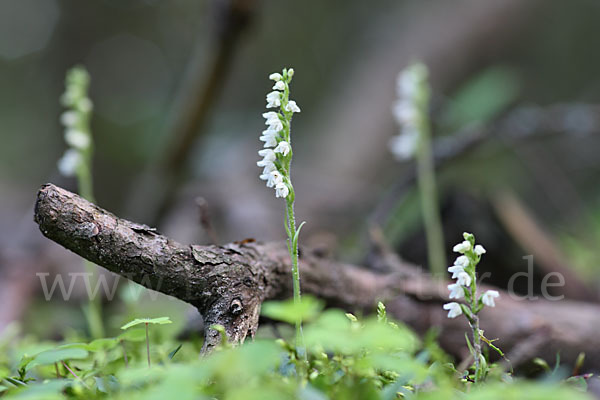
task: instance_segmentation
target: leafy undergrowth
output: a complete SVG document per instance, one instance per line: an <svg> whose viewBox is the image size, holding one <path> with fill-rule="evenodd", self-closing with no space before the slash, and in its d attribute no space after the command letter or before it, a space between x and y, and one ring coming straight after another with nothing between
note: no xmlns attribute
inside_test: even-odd
<svg viewBox="0 0 600 400"><path fill-rule="evenodd" d="M193 341L181 342L161 334L162 324L170 322L168 318L140 319L125 325L121 335L85 343L64 343L34 342L24 339L0 338L0 398L57 399L90 399L103 398L128 399L213 399L353 399L573 399L590 399L580 381L563 381L549 374L543 380L531 381L513 378L499 366L494 366L486 381L475 386L467 378L468 373L458 371L431 338L422 341L404 325L388 321L384 307L380 305L377 316L362 319L335 309L323 311L317 300L305 299L299 307L290 302L264 304L263 313L271 319L283 322L276 331L293 333L285 323L292 323L299 314L305 322L304 338L308 352L307 364L289 341L265 337L272 328L266 328L260 337L232 349L226 342L210 356L199 357L200 343Z"/></svg>

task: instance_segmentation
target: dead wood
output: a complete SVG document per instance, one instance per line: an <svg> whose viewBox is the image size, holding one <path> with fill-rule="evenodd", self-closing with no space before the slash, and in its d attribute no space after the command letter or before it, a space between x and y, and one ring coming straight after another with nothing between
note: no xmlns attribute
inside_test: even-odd
<svg viewBox="0 0 600 400"><path fill-rule="evenodd" d="M123 220L74 194L51 184L45 184L38 193L34 218L45 236L98 265L143 285L194 305L205 318L205 351L209 350L219 342L218 333L210 328L211 323L223 325L230 341L236 343L253 336L257 329L260 306L264 300L291 297L291 270L285 242L255 243L236 242L221 246L184 245L169 239L150 227ZM433 281L414 266L396 265L386 273L379 273L321 257L305 248L301 248L300 257L301 282L303 290L324 300L329 305L352 311L372 311L378 299L386 303L391 314L421 332L435 325L441 327L440 341L443 347L455 354L460 354L465 345L464 334L467 327L463 319L447 319L441 304L447 301L446 283ZM596 304L569 301L517 300L504 291L495 308L486 308L481 315L481 324L488 338L501 338L497 343L507 352L532 335L545 344L536 348L535 355L552 360L559 351L564 362L574 361L580 352L586 352L587 367L600 368L600 307Z"/></svg>

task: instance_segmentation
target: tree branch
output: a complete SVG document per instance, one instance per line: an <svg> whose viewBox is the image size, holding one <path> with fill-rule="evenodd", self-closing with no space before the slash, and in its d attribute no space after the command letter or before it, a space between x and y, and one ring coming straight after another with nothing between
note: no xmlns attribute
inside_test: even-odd
<svg viewBox="0 0 600 400"><path fill-rule="evenodd" d="M45 236L100 266L150 288L185 301L197 307L205 320L205 352L217 345L220 339L217 331L210 329L211 324L223 325L231 342L241 342L256 332L261 303L267 299L281 299L291 296L291 268L285 242L263 243L236 242L222 246L183 245L161 235L152 228L121 219L74 194L47 183L39 190L34 218ZM467 326L463 318L447 319L441 304L448 301L445 283L431 280L415 268L395 261L390 273L382 274L320 257L307 249L300 249L301 284L304 292L316 295L331 305L351 311L371 312L378 300L385 301L391 314L422 333L435 324L441 327L440 343L449 351L459 355L465 345L464 336ZM563 361L574 361L579 352L585 352L590 366L600 367L600 307L595 304L566 301L518 301L503 293L495 308L488 308L480 315L482 327L490 338L500 337L498 343L507 353L525 338L543 331L548 343L536 354L552 361L559 350Z"/></svg>

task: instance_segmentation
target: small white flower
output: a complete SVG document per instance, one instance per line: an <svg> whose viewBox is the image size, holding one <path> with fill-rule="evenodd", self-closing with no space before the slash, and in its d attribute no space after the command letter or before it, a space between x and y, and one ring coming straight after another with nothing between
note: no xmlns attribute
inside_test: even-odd
<svg viewBox="0 0 600 400"><path fill-rule="evenodd" d="M273 73L269 75L269 79L278 82L276 81L280 81L282 79L282 75L278 73Z"/></svg>
<svg viewBox="0 0 600 400"><path fill-rule="evenodd" d="M71 147L78 149L83 150L87 149L90 145L91 141L89 135L79 130L73 129L68 129L65 133L64 137L67 144Z"/></svg>
<svg viewBox="0 0 600 400"><path fill-rule="evenodd" d="M276 156L273 150L271 149L263 149L258 151L258 154L266 159L267 159L270 161L274 161L276 158Z"/></svg>
<svg viewBox="0 0 600 400"><path fill-rule="evenodd" d="M462 255L458 257L457 258L454 262L454 265L464 267L462 268L466 268L469 264L470 262L468 257L463 255Z"/></svg>
<svg viewBox="0 0 600 400"><path fill-rule="evenodd" d="M280 81L276 81L276 82L272 89L274 90L278 90L283 91L285 89L285 85L283 81L279 80Z"/></svg>
<svg viewBox="0 0 600 400"><path fill-rule="evenodd" d="M455 298L458 299L464 297L464 290L463 288L460 284L456 283L455 284L451 284L447 286L450 291L449 299L450 298L451 299Z"/></svg>
<svg viewBox="0 0 600 400"><path fill-rule="evenodd" d="M283 182L283 176L279 171L275 170L267 174L264 174L259 177L263 180L266 180L266 186L271 188L277 185L282 182Z"/></svg>
<svg viewBox="0 0 600 400"><path fill-rule="evenodd" d="M267 186L269 187L273 187L283 182L283 176L279 171L275 170L276 171L272 171L269 175L269 178L267 182Z"/></svg>
<svg viewBox="0 0 600 400"><path fill-rule="evenodd" d="M469 274L465 272L459 272L457 278L457 284L464 286L469 287L471 283L471 278Z"/></svg>
<svg viewBox="0 0 600 400"><path fill-rule="evenodd" d="M277 145L277 131L270 129L268 129L264 131L263 130L262 135L259 139L265 142L264 147L273 147Z"/></svg>
<svg viewBox="0 0 600 400"><path fill-rule="evenodd" d="M82 160L80 154L77 150L73 149L68 149L64 154L58 161L58 168L60 173L64 176L70 177L75 175L77 168Z"/></svg>
<svg viewBox="0 0 600 400"><path fill-rule="evenodd" d="M259 155L263 157L263 160L257 162L257 166L262 167L266 167L270 165L273 165L273 163L276 159L276 155L272 149L263 149L258 152Z"/></svg>
<svg viewBox="0 0 600 400"><path fill-rule="evenodd" d="M452 279L454 279L458 277L458 276L461 272L465 272L464 269L464 267L457 265L455 265L448 268L448 271L452 273Z"/></svg>
<svg viewBox="0 0 600 400"><path fill-rule="evenodd" d="M262 114L263 118L267 119L266 120L265 124L269 125L273 122L271 121L279 120L279 115L277 112L273 111L269 111Z"/></svg>
<svg viewBox="0 0 600 400"><path fill-rule="evenodd" d="M454 302L450 302L443 305L443 309L448 310L448 318L454 318L462 314L462 309L458 303Z"/></svg>
<svg viewBox="0 0 600 400"><path fill-rule="evenodd" d="M466 240L454 246L453 249L454 252L461 253L463 254L468 251L471 250L471 243L468 241Z"/></svg>
<svg viewBox="0 0 600 400"><path fill-rule="evenodd" d="M280 153L284 156L288 156L286 155L290 152L291 148L290 144L286 141L281 141L274 150L275 153Z"/></svg>
<svg viewBox="0 0 600 400"><path fill-rule="evenodd" d="M404 69L399 75L397 79L397 93L402 98L414 98L421 82L425 80L427 76L427 67L422 64L415 64Z"/></svg>
<svg viewBox="0 0 600 400"><path fill-rule="evenodd" d="M482 295L481 299L483 304L490 307L495 307L495 303L494 299L499 297L500 296L498 291L494 290L488 290Z"/></svg>
<svg viewBox="0 0 600 400"><path fill-rule="evenodd" d="M93 106L93 104L90 99L86 98L82 98L77 102L76 107L81 111L86 113L92 110Z"/></svg>
<svg viewBox="0 0 600 400"><path fill-rule="evenodd" d="M279 114L275 112L272 111L270 112L263 113L263 117L266 119L265 124L269 126L269 129L276 131L281 131L283 129L283 125L279 117Z"/></svg>
<svg viewBox="0 0 600 400"><path fill-rule="evenodd" d="M399 101L395 102L392 108L392 113L398 123L402 125L414 125L418 116L418 112L414 105L404 100Z"/></svg>
<svg viewBox="0 0 600 400"><path fill-rule="evenodd" d="M275 188L276 192L276 197L280 197L285 198L287 197L289 193L289 189L287 185L283 182L281 182L277 184Z"/></svg>
<svg viewBox="0 0 600 400"><path fill-rule="evenodd" d="M297 113L301 111L297 104L294 100L289 100L289 101L285 108L286 111L291 112Z"/></svg>
<svg viewBox="0 0 600 400"><path fill-rule="evenodd" d="M281 104L281 93L278 91L273 91L269 93L268 93L266 97L267 104L266 107L267 108L279 107Z"/></svg>
<svg viewBox="0 0 600 400"><path fill-rule="evenodd" d="M274 163L270 163L265 166L262 172L263 175L268 174L269 174L273 171L277 170L276 165L275 167Z"/></svg>
<svg viewBox="0 0 600 400"><path fill-rule="evenodd" d="M475 254L479 255L480 257L483 253L484 255L486 252L485 248L481 245L476 245L474 249Z"/></svg>
<svg viewBox="0 0 600 400"><path fill-rule="evenodd" d="M417 149L419 135L417 130L411 129L404 129L402 133L391 138L389 142L389 147L391 151L395 158L401 161L409 159L413 157Z"/></svg>
<svg viewBox="0 0 600 400"><path fill-rule="evenodd" d="M293 68L289 68L287 72L288 77L291 78L292 78L295 72Z"/></svg>
<svg viewBox="0 0 600 400"><path fill-rule="evenodd" d="M73 111L67 111L63 113L62 112L60 119L61 123L66 127L72 127L78 123L79 119L79 117L77 113Z"/></svg>

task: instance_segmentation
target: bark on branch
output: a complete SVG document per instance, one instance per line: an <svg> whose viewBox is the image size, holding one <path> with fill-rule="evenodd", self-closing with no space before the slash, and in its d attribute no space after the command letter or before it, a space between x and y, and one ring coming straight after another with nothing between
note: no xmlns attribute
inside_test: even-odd
<svg viewBox="0 0 600 400"><path fill-rule="evenodd" d="M205 352L219 343L218 333L209 327L213 324L223 325L230 341L239 343L256 332L260 307L264 300L291 297L291 269L285 243L233 243L222 246L183 245L161 235L150 227L123 220L74 194L51 184L45 184L38 193L34 218L45 236L100 266L143 285L194 305L205 318ZM300 265L302 289L326 301L328 305L355 311L372 311L378 299L385 302L390 313L422 333L433 325L441 326L440 343L453 354L461 354L465 346L464 333L467 327L462 318L448 320L441 305L448 300L446 284L433 281L414 267L395 262L392 272L383 274L322 258L307 249L300 249ZM523 351L553 360L559 350L563 361L573 361L580 352L585 352L590 366L600 368L600 307L596 304L566 301L518 301L503 293L495 308L486 308L481 315L481 325L488 338L501 338L497 343L506 351L515 350L514 358L520 358ZM535 338L534 343L544 343L534 349L515 346L528 338Z"/></svg>

